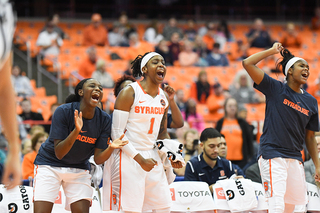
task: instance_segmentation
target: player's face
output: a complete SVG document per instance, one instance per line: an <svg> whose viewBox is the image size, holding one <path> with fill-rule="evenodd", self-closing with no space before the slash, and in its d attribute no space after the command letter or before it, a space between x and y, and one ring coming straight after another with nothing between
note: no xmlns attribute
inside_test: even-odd
<svg viewBox="0 0 320 213"><path fill-rule="evenodd" d="M201 142L202 146L204 155L211 160L216 160L219 155L219 148L221 144L221 138L219 137L215 138L210 138L206 141L202 143Z"/></svg>
<svg viewBox="0 0 320 213"><path fill-rule="evenodd" d="M298 60L294 65L292 73L293 80L301 84L306 84L307 82L307 80L310 74L309 69L309 65L304 61L302 60Z"/></svg>
<svg viewBox="0 0 320 213"><path fill-rule="evenodd" d="M83 101L87 104L88 104L94 107L99 107L99 105L103 97L103 89L101 85L97 80L93 79L88 79L84 84L82 89L82 93L79 95L83 97Z"/></svg>
<svg viewBox="0 0 320 213"><path fill-rule="evenodd" d="M219 155L221 157L226 158L227 152L227 146L226 141L224 137L219 138L222 140L220 140Z"/></svg>
<svg viewBox="0 0 320 213"><path fill-rule="evenodd" d="M147 64L147 72L149 77L158 84L161 84L164 80L166 74L167 68L166 70L165 62L163 57L159 55L155 55L157 56L152 57Z"/></svg>

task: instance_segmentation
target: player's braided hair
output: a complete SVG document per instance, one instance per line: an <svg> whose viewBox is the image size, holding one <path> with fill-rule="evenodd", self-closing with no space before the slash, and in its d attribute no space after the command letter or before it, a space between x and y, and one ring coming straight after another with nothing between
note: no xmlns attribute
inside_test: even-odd
<svg viewBox="0 0 320 213"><path fill-rule="evenodd" d="M148 51L147 53L146 53L142 56L143 55L138 55L135 59L131 64L132 64L132 68L131 66L133 74L133 75L135 78L140 77L142 76L141 69L141 62L143 57L149 53Z"/></svg>
<svg viewBox="0 0 320 213"><path fill-rule="evenodd" d="M281 50L280 53L283 58L282 59L277 65L276 69L281 72L281 70L284 75L285 75L285 69L286 65L291 58L296 57L287 49L285 48Z"/></svg>
<svg viewBox="0 0 320 213"><path fill-rule="evenodd" d="M92 78L87 78L82 80L76 85L74 92L74 94L71 94L66 98L65 103L78 102L80 102L81 97L80 96L78 93L79 90L83 88L84 83L88 80Z"/></svg>

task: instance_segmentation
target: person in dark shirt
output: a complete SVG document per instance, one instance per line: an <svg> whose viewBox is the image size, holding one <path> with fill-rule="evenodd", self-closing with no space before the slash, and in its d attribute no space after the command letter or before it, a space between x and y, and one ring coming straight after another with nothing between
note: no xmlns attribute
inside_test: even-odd
<svg viewBox="0 0 320 213"><path fill-rule="evenodd" d="M212 193L213 188L212 188L215 183L219 180L230 178L236 176L231 162L223 158L219 157L219 148L221 145L221 135L216 129L212 128L207 128L202 131L200 138L201 144L200 142L200 146L203 150L203 153L193 158L187 162L184 178L185 181L202 181L208 183L209 187Z"/></svg>
<svg viewBox="0 0 320 213"><path fill-rule="evenodd" d="M22 107L22 112L19 116L21 117L23 121L33 120L40 121L40 120L42 121L44 120L42 114L32 111L32 107L31 102L29 99L25 98L20 103L21 109ZM31 127L31 125L29 124L25 124L25 127L28 132L30 131Z"/></svg>
<svg viewBox="0 0 320 213"><path fill-rule="evenodd" d="M250 47L264 48L268 48L272 46L272 42L273 42L270 35L269 34L264 28L264 24L262 20L261 19L257 19L254 21L254 25L253 27L248 33L246 36L247 36L248 42L250 45Z"/></svg>
<svg viewBox="0 0 320 213"><path fill-rule="evenodd" d="M318 105L317 100L301 87L308 82L307 81L310 74L309 66L305 59L293 56L289 50L284 48L281 43L274 43L272 48L257 53L252 55L243 61L244 67L255 83L254 87L266 96L266 105L263 132L260 139L260 145L258 153L258 162L260 169L262 180L268 200L268 211L274 213L293 212L296 205L305 205L308 201L304 167L301 152L305 143L316 168L314 177L316 182L320 182L320 167L315 136L315 132L319 132L319 122ZM267 57L280 53L283 58L277 65L278 69L282 68L282 72L286 77L286 83L281 82L270 77L262 70L255 65Z"/></svg>

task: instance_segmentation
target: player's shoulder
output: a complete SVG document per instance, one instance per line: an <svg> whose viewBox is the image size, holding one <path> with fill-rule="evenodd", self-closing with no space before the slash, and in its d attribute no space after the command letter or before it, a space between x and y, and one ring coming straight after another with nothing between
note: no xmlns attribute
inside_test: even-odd
<svg viewBox="0 0 320 213"><path fill-rule="evenodd" d="M221 165L225 168L230 168L228 169L232 170L232 162L231 161L224 158L218 157L218 163L219 161Z"/></svg>

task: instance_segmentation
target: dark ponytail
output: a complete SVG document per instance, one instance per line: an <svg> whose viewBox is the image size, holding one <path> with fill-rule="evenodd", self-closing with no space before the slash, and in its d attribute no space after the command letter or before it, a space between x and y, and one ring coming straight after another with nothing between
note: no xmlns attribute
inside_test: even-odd
<svg viewBox="0 0 320 213"><path fill-rule="evenodd" d="M147 53L146 53L142 56L143 55L138 55L135 59L131 64L132 64L132 71L133 75L135 78L140 77L142 76L141 69L141 62L143 57L149 53L148 51Z"/></svg>
<svg viewBox="0 0 320 213"><path fill-rule="evenodd" d="M282 57L282 61L280 61L277 65L276 69L280 72L282 71L282 72L285 76L285 69L286 65L291 58L296 57L287 49L285 48L281 50L280 53L283 58Z"/></svg>
<svg viewBox="0 0 320 213"><path fill-rule="evenodd" d="M84 83L88 80L92 78L88 78L81 80L76 86L74 92L74 94L70 94L65 100L65 103L78 102L80 102L81 98L78 92L79 90L83 88Z"/></svg>

